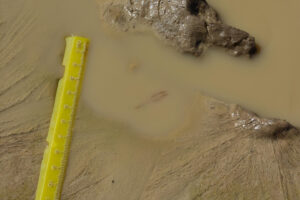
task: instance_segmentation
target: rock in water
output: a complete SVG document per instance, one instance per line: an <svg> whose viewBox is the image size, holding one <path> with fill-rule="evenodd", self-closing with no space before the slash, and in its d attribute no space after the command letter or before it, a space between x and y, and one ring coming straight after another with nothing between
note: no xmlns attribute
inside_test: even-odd
<svg viewBox="0 0 300 200"><path fill-rule="evenodd" d="M246 55L250 56L256 53L256 47L255 38L244 31L225 24L222 21L215 10L204 0L130 0L126 3L111 3L106 9L104 13L106 19L111 23L116 24L125 31L136 26L138 24L145 24L149 26L163 39L168 41L173 46L185 53L190 53L199 56L210 46L217 46L227 48L230 54L235 56Z"/></svg>

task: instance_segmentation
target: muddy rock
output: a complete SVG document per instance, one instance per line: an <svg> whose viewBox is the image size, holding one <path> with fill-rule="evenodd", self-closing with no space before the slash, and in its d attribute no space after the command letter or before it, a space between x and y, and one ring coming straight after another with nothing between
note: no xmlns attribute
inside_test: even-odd
<svg viewBox="0 0 300 200"><path fill-rule="evenodd" d="M248 55L250 56L256 53L256 46L254 37L250 35L246 32L228 25L223 22L215 10L204 0L148 0L144 1L136 0L131 0L126 3L110 3L105 10L104 13L105 18L112 24L116 25L123 30L126 31L133 28L138 24L145 24L151 27L158 35L162 39L168 41L168 43L185 53L190 53L199 56L210 46L219 46L227 49L230 54L235 56L244 55Z"/></svg>

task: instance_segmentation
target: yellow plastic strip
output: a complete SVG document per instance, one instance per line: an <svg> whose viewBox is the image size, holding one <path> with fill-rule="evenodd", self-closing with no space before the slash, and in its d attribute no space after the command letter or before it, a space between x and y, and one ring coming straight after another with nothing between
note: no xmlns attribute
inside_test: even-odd
<svg viewBox="0 0 300 200"><path fill-rule="evenodd" d="M89 42L87 38L73 36L66 38L66 47L63 62L65 69L64 76L59 82L56 95L54 107L47 139L48 145L45 150L41 166L39 180L35 200L56 200L60 199L68 157L69 148L71 140L73 123L74 121L78 100L80 95L81 85L84 73L85 64L87 49Z"/></svg>

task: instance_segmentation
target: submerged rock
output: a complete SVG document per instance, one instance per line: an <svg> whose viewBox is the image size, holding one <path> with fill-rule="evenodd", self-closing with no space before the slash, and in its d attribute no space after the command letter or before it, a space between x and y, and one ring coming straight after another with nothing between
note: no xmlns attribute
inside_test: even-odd
<svg viewBox="0 0 300 200"><path fill-rule="evenodd" d="M111 3L106 9L104 13L106 18L110 23L117 24L121 29L126 30L133 28L138 24L145 24L151 27L162 39L166 40L181 51L186 53L190 53L199 56L210 46L218 46L228 49L230 54L235 56L244 55L253 55L256 51L255 39L246 32L223 23L215 10L204 0L143 0L130 0L126 3Z"/></svg>

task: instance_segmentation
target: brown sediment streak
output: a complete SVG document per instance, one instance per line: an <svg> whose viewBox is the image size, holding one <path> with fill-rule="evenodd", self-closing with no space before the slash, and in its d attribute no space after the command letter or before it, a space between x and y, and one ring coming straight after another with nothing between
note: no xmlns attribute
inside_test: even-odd
<svg viewBox="0 0 300 200"><path fill-rule="evenodd" d="M137 109L139 109L143 107L148 105L149 104L157 102L163 100L166 96L167 98L168 94L167 91L162 91L158 92L152 95L148 100L143 103L142 103L135 107Z"/></svg>

